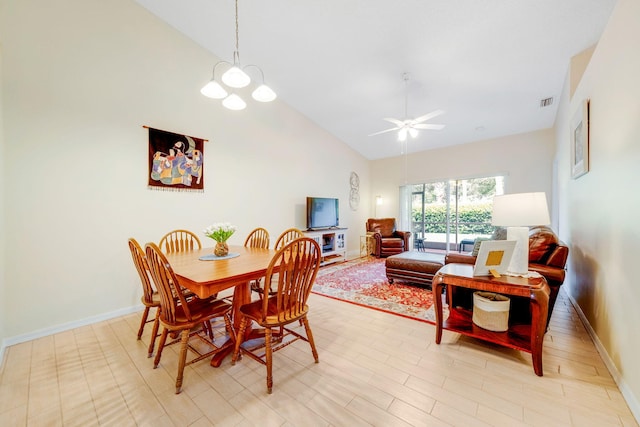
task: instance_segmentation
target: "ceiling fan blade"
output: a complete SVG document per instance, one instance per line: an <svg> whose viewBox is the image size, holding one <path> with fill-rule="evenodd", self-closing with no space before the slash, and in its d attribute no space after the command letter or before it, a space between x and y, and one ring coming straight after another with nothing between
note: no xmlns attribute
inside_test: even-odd
<svg viewBox="0 0 640 427"><path fill-rule="evenodd" d="M412 123L420 123L443 114L445 112L442 110L436 110L432 112L422 116L416 118L412 120Z"/></svg>
<svg viewBox="0 0 640 427"><path fill-rule="evenodd" d="M381 131L368 135L368 136L372 136L381 134L393 131L396 131L400 129L400 128L395 127L397 128L392 128Z"/></svg>
<svg viewBox="0 0 640 427"><path fill-rule="evenodd" d="M403 127L405 123L402 121L397 119L391 118L384 118L383 120L390 122L394 124L399 128Z"/></svg>
<svg viewBox="0 0 640 427"><path fill-rule="evenodd" d="M411 126L416 129L422 129L439 130L443 129L446 125L438 124L415 124Z"/></svg>

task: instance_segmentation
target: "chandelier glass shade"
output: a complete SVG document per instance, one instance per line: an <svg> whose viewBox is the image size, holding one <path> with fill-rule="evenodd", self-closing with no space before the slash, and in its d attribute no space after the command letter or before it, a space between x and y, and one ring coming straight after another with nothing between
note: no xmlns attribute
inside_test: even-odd
<svg viewBox="0 0 640 427"><path fill-rule="evenodd" d="M256 101L263 102L270 102L274 100L277 96L271 88L264 84L262 84L253 91L252 96Z"/></svg>
<svg viewBox="0 0 640 427"><path fill-rule="evenodd" d="M222 101L223 106L231 110L242 110L246 108L246 104L244 100L243 101L241 97L234 93L232 93Z"/></svg>
<svg viewBox="0 0 640 427"><path fill-rule="evenodd" d="M241 88L245 87L249 85L251 81L250 77L240 68L238 66L234 65L222 75L222 82L228 86L234 88Z"/></svg>
<svg viewBox="0 0 640 427"><path fill-rule="evenodd" d="M238 1L236 0L235 5L236 44L234 54L234 60L233 64L226 61L220 61L213 67L213 78L199 91L205 96L215 99L223 99L223 106L232 110L243 110L246 106L246 102L237 94L232 91L230 94L224 86L234 89L240 89L248 86L251 82L251 78L245 71L250 67L254 67L259 71L261 79L261 84L251 93L254 100L261 102L270 102L276 99L277 95L273 90L264 83L264 75L261 69L257 66L252 64L241 67L240 62L238 37L239 33L238 28ZM220 64L225 64L230 67L222 74L221 79L222 84L216 80L216 69Z"/></svg>
<svg viewBox="0 0 640 427"><path fill-rule="evenodd" d="M205 96L215 99L222 99L228 97L228 92L218 83L213 79L203 87L200 92Z"/></svg>

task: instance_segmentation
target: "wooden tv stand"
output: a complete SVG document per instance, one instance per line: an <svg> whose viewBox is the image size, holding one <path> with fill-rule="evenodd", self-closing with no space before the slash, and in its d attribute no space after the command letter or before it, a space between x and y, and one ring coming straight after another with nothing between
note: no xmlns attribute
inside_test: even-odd
<svg viewBox="0 0 640 427"><path fill-rule="evenodd" d="M544 336L547 324L547 317L550 289L544 277L527 278L508 276L504 275L498 278L490 276L473 276L473 265L452 263L444 265L435 276L432 283L432 288L436 320L436 343L440 345L443 329L484 340L507 347L531 353L534 371L539 376L543 376L542 361L542 352ZM507 295L525 297L529 298L531 311L531 323L525 324L509 321L509 329L504 332L495 332L484 329L472 323L472 311L464 308L454 307L452 287L461 287ZM449 306L449 317L444 321L443 313L442 290L444 286L450 286L446 293Z"/></svg>
<svg viewBox="0 0 640 427"><path fill-rule="evenodd" d="M346 250L347 244L346 234L347 228L330 228L332 229L312 230L304 231L305 236L315 240L320 246L322 253L321 266L338 262L342 262L346 261Z"/></svg>

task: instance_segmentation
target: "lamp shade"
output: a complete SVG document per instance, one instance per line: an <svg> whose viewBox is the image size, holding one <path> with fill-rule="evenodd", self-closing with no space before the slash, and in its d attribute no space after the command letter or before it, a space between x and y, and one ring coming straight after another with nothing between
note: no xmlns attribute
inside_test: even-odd
<svg viewBox="0 0 640 427"><path fill-rule="evenodd" d="M205 85L201 90L201 93L205 96L215 99L221 99L225 98L228 94L227 92L219 83L212 79L212 80Z"/></svg>
<svg viewBox="0 0 640 427"><path fill-rule="evenodd" d="M234 65L222 75L222 81L228 86L234 88L241 88L247 86L251 81L250 77L241 69Z"/></svg>
<svg viewBox="0 0 640 427"><path fill-rule="evenodd" d="M548 225L550 222L545 192L535 192L533 193L520 193L497 196L494 197L493 202L492 225L508 227L513 226L525 226Z"/></svg>
<svg viewBox="0 0 640 427"><path fill-rule="evenodd" d="M255 89L252 93L252 97L256 100L260 102L270 102L276 99L276 94L271 88L264 84L262 84Z"/></svg>
<svg viewBox="0 0 640 427"><path fill-rule="evenodd" d="M224 107L225 107L231 110L242 110L246 108L246 104L242 98L233 92L231 95L224 99L222 103Z"/></svg>

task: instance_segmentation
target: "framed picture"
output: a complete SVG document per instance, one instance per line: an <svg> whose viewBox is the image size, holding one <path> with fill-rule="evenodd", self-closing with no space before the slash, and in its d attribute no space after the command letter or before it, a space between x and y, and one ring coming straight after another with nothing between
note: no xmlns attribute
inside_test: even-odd
<svg viewBox="0 0 640 427"><path fill-rule="evenodd" d="M516 244L516 240L487 240L481 242L473 273L474 276L478 276L491 275L490 270L495 270L498 274L503 274L507 272L514 250Z"/></svg>
<svg viewBox="0 0 640 427"><path fill-rule="evenodd" d="M589 100L587 99L582 101L571 122L570 129L571 133L570 137L571 153L571 175L574 180L583 175L589 171Z"/></svg>

